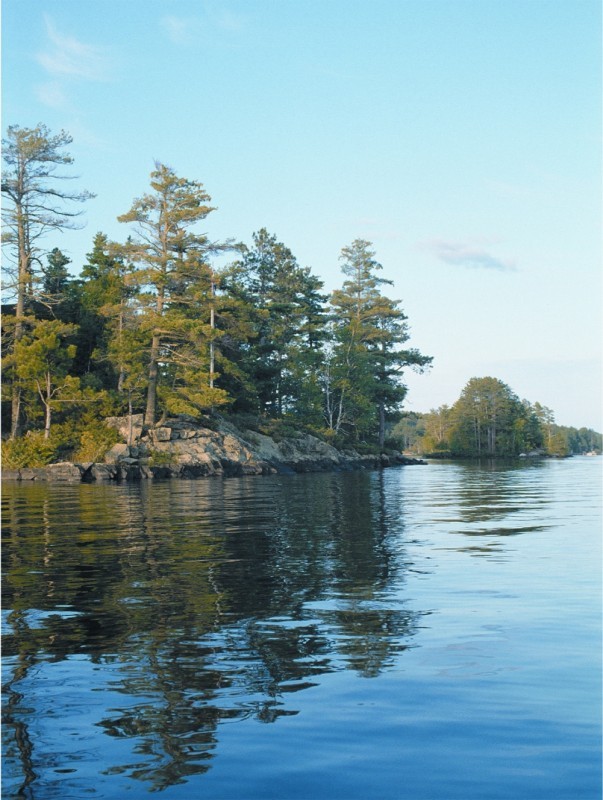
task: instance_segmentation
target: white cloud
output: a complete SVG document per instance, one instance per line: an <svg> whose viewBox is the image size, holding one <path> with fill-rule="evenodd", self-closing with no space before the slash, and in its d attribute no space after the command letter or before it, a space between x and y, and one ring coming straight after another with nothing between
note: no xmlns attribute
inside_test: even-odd
<svg viewBox="0 0 603 800"><path fill-rule="evenodd" d="M217 26L223 30L233 32L239 32L243 30L247 23L247 19L244 15L235 13L225 9L220 9L217 13L213 15L213 20Z"/></svg>
<svg viewBox="0 0 603 800"><path fill-rule="evenodd" d="M60 79L73 78L94 81L103 81L107 79L109 70L109 63L105 49L97 46L84 43L74 37L60 33L49 16L45 16L48 44L44 51L37 54L37 61L52 77Z"/></svg>
<svg viewBox="0 0 603 800"><path fill-rule="evenodd" d="M246 29L247 17L211 3L205 3L202 8L200 16L180 16L171 14L163 16L160 20L160 25L171 42L178 45L188 45L199 41L203 34L215 34L221 32L228 34L238 34Z"/></svg>
<svg viewBox="0 0 603 800"><path fill-rule="evenodd" d="M170 40L175 44L184 45L195 41L196 37L196 33L200 27L200 22L198 19L189 17L180 17L169 15L161 18L160 23Z"/></svg>
<svg viewBox="0 0 603 800"><path fill-rule="evenodd" d="M444 263L467 268L493 270L507 272L516 271L517 267L514 261L496 256L484 248L470 243L454 242L438 239L423 244L423 248L429 251Z"/></svg>
<svg viewBox="0 0 603 800"><path fill-rule="evenodd" d="M46 106L57 109L64 108L69 105L67 98L60 84L56 82L50 82L41 84L36 87L36 93L39 101Z"/></svg>

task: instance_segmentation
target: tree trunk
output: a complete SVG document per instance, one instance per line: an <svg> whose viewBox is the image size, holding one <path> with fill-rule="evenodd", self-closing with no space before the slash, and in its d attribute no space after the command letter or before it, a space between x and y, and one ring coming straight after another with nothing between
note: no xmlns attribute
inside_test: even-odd
<svg viewBox="0 0 603 800"><path fill-rule="evenodd" d="M14 439L18 437L20 433L20 415L21 395L21 391L17 384L13 382L11 398L11 426L10 439Z"/></svg>
<svg viewBox="0 0 603 800"><path fill-rule="evenodd" d="M127 442L128 446L132 445L133 422L132 417L133 406L132 405L132 390L129 390L128 395L128 433Z"/></svg>
<svg viewBox="0 0 603 800"><path fill-rule="evenodd" d="M339 432L343 419L344 405L343 407L344 399L344 394L345 390L342 388L340 391L339 403L338 404L337 418L335 426L335 431Z"/></svg>
<svg viewBox="0 0 603 800"><path fill-rule="evenodd" d="M211 335L209 353L210 358L209 371L210 372L209 379L209 384L210 388L214 388L215 357L214 341L213 337L215 328L215 317L214 300L216 292L216 286L212 275L211 288L211 296L210 321Z"/></svg>
<svg viewBox="0 0 603 800"><path fill-rule="evenodd" d="M19 204L17 212L18 260L18 272L17 299L15 311L16 324L15 324L14 347L21 340L24 334L23 319L25 315L25 301L28 283L29 267L29 258L26 237L25 221L23 211ZM10 438L15 440L20 434L21 391L17 385L15 375L11 396L11 429Z"/></svg>
<svg viewBox="0 0 603 800"><path fill-rule="evenodd" d="M380 401L379 406L379 447L381 452L384 448L385 434L385 410L384 403Z"/></svg>
<svg viewBox="0 0 603 800"><path fill-rule="evenodd" d="M46 397L44 401L45 409L45 418L44 439L48 439L50 437L51 419L51 415L52 411L51 406L51 398L52 394L51 389L51 381L50 374L47 372L46 379Z"/></svg>
<svg viewBox="0 0 603 800"><path fill-rule="evenodd" d="M147 404L145 414L145 424L150 426L154 425L156 412L157 385L158 379L158 360L159 356L160 340L159 336L154 335L152 340L148 379Z"/></svg>
<svg viewBox="0 0 603 800"><path fill-rule="evenodd" d="M147 405L145 415L145 424L151 426L155 424L157 395L158 373L158 365L161 342L160 335L154 334L152 339L148 378ZM164 301L164 289L162 289L157 296L155 310L158 318L162 318Z"/></svg>
<svg viewBox="0 0 603 800"><path fill-rule="evenodd" d="M124 301L122 300L120 304L120 311L118 321L118 337L120 349L122 348L122 343L124 323ZM126 375L125 374L125 370L122 364L120 364L117 385L117 389L118 393L123 393L123 387ZM130 396L131 398L131 391Z"/></svg>

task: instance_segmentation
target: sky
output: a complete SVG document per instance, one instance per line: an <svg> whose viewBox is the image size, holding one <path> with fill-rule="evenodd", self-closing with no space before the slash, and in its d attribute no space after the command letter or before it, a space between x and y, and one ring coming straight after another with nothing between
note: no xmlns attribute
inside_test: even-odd
<svg viewBox="0 0 603 800"><path fill-rule="evenodd" d="M155 160L171 166L179 176L202 182L216 207L202 228L214 240L233 238L251 245L253 233L264 227L325 282L326 292L342 285L340 250L359 238L371 241L385 278L394 282L385 293L399 301L410 322L410 345L435 358L429 374L405 376L409 389L404 410L423 412L454 402L471 377L493 376L507 383L519 397L551 407L559 424L603 430L601 388L601 4L596 0L69 0L2 0L2 127L44 124L54 133L65 129L72 137L73 187L96 193L86 206L82 229L49 236L45 246L64 250L78 275L97 231L123 242L131 231L117 220L147 188Z"/></svg>

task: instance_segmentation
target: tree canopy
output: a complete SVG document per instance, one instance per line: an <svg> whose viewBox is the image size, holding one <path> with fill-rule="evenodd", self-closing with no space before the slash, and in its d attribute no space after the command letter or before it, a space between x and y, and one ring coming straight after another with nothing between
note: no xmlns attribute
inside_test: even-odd
<svg viewBox="0 0 603 800"><path fill-rule="evenodd" d="M468 380L457 401L450 407L445 405L424 414L404 414L392 431L392 438L402 441L407 450L438 457L513 457L532 454L559 456L602 451L602 434L586 428L578 429L556 425L553 411L537 402L533 404L526 400L520 400L508 385L496 378L487 376Z"/></svg>
<svg viewBox="0 0 603 800"><path fill-rule="evenodd" d="M88 191L69 192L63 182L72 177L56 171L59 167L72 165L73 159L64 149L72 143L72 137L64 131L53 135L44 125L40 124L32 130L14 125L8 127L6 138L2 140L3 162L1 189L3 197L2 212L2 242L6 255L3 272L9 278L7 287L15 299L15 325L8 345L11 356L7 363L11 378L11 438L15 438L21 430L21 385L19 377L19 359L15 347L25 333L24 323L26 315L32 311L32 304L39 296L40 272L43 252L42 240L51 233L55 234L76 225L76 219L81 212L74 210L73 203L80 203L93 197Z"/></svg>

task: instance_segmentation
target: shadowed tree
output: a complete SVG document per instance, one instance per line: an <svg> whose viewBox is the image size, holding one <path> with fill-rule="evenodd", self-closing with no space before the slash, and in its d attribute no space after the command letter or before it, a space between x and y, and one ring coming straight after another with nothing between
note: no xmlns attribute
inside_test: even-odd
<svg viewBox="0 0 603 800"><path fill-rule="evenodd" d="M451 450L459 455L483 456L517 455L523 447L523 443L517 435L517 421L525 417L525 408L509 387L499 379L489 377L473 378L467 383L452 410L454 423L450 434Z"/></svg>
<svg viewBox="0 0 603 800"><path fill-rule="evenodd" d="M256 408L261 414L272 417L303 413L308 418L315 416L320 423L320 395L316 382L325 332L324 297L320 292L324 283L307 268L300 267L292 251L264 228L253 234L253 248L244 247L242 259L234 265L228 284L233 292L247 309L252 329L249 341L241 355L242 367L248 375L255 390Z"/></svg>

